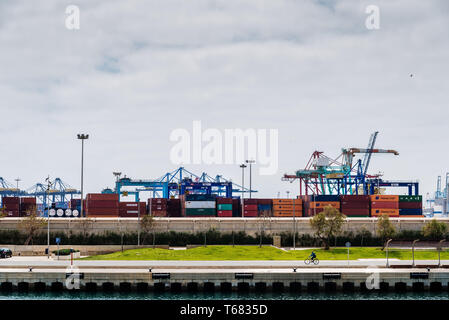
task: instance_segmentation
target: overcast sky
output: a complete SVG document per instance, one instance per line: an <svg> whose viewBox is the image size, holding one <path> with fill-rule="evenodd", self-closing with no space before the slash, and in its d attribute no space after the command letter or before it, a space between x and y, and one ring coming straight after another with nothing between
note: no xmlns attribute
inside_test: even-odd
<svg viewBox="0 0 449 320"><path fill-rule="evenodd" d="M133 178L155 178L178 167L168 159L173 143L169 139L170 133L178 127L192 131L192 121L201 120L203 128L279 129L279 170L275 175L261 176L254 170L253 183L260 196L273 197L288 190L297 191L299 185L281 181L281 176L304 167L311 153L318 149L333 157L339 156L342 147L366 147L371 132L380 131L376 147L397 149L401 155L373 155L370 172L382 171L387 179L420 180L422 194L435 191L437 176L449 170L448 126L449 66L449 2L445 0L361 1L226 0L100 1L0 1L0 176L14 183L16 177L21 177L20 187L27 188L48 176L61 178L74 187L80 187L80 144L75 135L81 132L91 134L85 149L85 190L98 193L104 187L113 187L113 171L118 170ZM241 171L237 165L185 165L190 171L221 175L240 183ZM66 6L71 4L80 7L80 30L68 30L65 25ZM380 9L380 30L368 30L365 25L367 5L377 5Z"/></svg>

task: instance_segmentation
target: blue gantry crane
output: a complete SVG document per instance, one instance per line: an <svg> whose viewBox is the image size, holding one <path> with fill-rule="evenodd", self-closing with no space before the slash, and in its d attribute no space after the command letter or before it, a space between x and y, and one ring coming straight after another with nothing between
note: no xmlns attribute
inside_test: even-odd
<svg viewBox="0 0 449 320"><path fill-rule="evenodd" d="M156 179L148 180L136 179L132 179L126 176L122 178L117 179L114 190L107 188L103 190L103 193L116 193L127 196L133 194L138 202L140 192L149 192L155 197L169 198L172 196L178 196L187 193L196 193L215 194L219 196L232 197L233 192L249 192L248 188L242 189L241 185L236 184L231 181L224 178L220 175L213 177L204 172L200 175L191 172L182 167L180 167L175 170L167 173ZM126 187L136 188L130 191L123 189ZM251 192L257 192L257 190L251 190Z"/></svg>

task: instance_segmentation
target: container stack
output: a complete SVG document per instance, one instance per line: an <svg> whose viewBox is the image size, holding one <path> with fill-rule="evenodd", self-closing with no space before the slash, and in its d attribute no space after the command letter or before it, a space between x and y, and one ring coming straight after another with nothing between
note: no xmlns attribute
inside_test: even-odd
<svg viewBox="0 0 449 320"><path fill-rule="evenodd" d="M303 200L301 199L274 199L272 200L273 206L272 204L273 210L273 216L276 217L302 217L303 215Z"/></svg>
<svg viewBox="0 0 449 320"><path fill-rule="evenodd" d="M185 216L190 217L212 217L217 215L216 208L216 196L211 194L187 194L185 197Z"/></svg>
<svg viewBox="0 0 449 320"><path fill-rule="evenodd" d="M19 197L3 197L2 200L4 210L5 208L5 213L7 217L19 217L20 215L20 201Z"/></svg>
<svg viewBox="0 0 449 320"><path fill-rule="evenodd" d="M148 199L148 213L154 217L167 217L167 207L168 199L164 198L152 198Z"/></svg>
<svg viewBox="0 0 449 320"><path fill-rule="evenodd" d="M336 195L311 195L309 196L303 196L304 208L304 216L311 217L323 211L325 207L329 206L340 210L340 196Z"/></svg>
<svg viewBox="0 0 449 320"><path fill-rule="evenodd" d="M399 217L399 195L370 195L371 205L371 216L376 217L380 215L387 215L390 217Z"/></svg>
<svg viewBox="0 0 449 320"><path fill-rule="evenodd" d="M243 202L243 217L257 217L258 215L258 204L257 199L244 199Z"/></svg>
<svg viewBox="0 0 449 320"><path fill-rule="evenodd" d="M265 217L269 217L273 215L272 208L272 199L257 199L257 202L258 216Z"/></svg>
<svg viewBox="0 0 449 320"><path fill-rule="evenodd" d="M402 195L400 196L399 197L399 216L402 217L412 217L414 218L423 216L422 203L422 197L421 195L413 196Z"/></svg>
<svg viewBox="0 0 449 320"><path fill-rule="evenodd" d="M179 199L168 199L167 206L167 216L170 217L180 217L182 216L181 209L181 200Z"/></svg>
<svg viewBox="0 0 449 320"><path fill-rule="evenodd" d="M84 201L85 204L86 216L91 217L119 217L119 194L87 194L86 201Z"/></svg>
<svg viewBox="0 0 449 320"><path fill-rule="evenodd" d="M119 202L119 217L140 217L138 216L143 217L146 213L146 206L145 202Z"/></svg>
<svg viewBox="0 0 449 320"><path fill-rule="evenodd" d="M36 213L37 211L36 198L34 197L22 197L24 198L20 198L20 216L27 216L32 213Z"/></svg>
<svg viewBox="0 0 449 320"><path fill-rule="evenodd" d="M217 209L217 216L220 217L232 217L233 215L233 199L231 198L218 198L216 199Z"/></svg>
<svg viewBox="0 0 449 320"><path fill-rule="evenodd" d="M242 210L241 199L239 198L232 198L232 217L241 217Z"/></svg>
<svg viewBox="0 0 449 320"><path fill-rule="evenodd" d="M343 195L340 197L341 201L341 212L348 217L370 217L370 197L367 195Z"/></svg>

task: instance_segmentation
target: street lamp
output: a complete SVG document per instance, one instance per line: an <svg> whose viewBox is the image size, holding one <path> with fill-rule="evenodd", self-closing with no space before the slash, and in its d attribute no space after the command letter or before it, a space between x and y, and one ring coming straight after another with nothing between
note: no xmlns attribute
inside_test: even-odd
<svg viewBox="0 0 449 320"><path fill-rule="evenodd" d="M389 267L388 253L388 249L389 243L394 239L389 239L386 243L386 267Z"/></svg>
<svg viewBox="0 0 449 320"><path fill-rule="evenodd" d="M50 207L47 207L47 254L48 260L50 257L50 213ZM50 199L50 195L51 187L52 183L49 176L46 178L47 186L48 200L51 200ZM47 202L49 203L51 201ZM44 209L45 211L45 208Z"/></svg>
<svg viewBox="0 0 449 320"><path fill-rule="evenodd" d="M21 179L20 178L16 178L15 180L17 183L17 196L19 196L19 181L21 181Z"/></svg>
<svg viewBox="0 0 449 320"><path fill-rule="evenodd" d="M118 182L122 173L120 172L113 172L113 174L116 178L116 182Z"/></svg>
<svg viewBox="0 0 449 320"><path fill-rule="evenodd" d="M441 251L442 243L446 241L445 239L441 240L440 240L438 248L438 267L440 267L441 263L440 255Z"/></svg>
<svg viewBox="0 0 449 320"><path fill-rule="evenodd" d="M286 191L287 197L288 200L289 198L290 191Z"/></svg>
<svg viewBox="0 0 449 320"><path fill-rule="evenodd" d="M78 133L77 138L81 140L82 144L81 161L81 217L84 217L83 202L83 176L84 152L84 140L86 140L90 137L89 136L88 134L79 134Z"/></svg>
<svg viewBox="0 0 449 320"><path fill-rule="evenodd" d="M415 265L414 250L414 248L417 241L418 243L419 239L417 239L413 241L412 246L412 256L413 260L412 267L416 266Z"/></svg>
<svg viewBox="0 0 449 320"><path fill-rule="evenodd" d="M247 160L244 162L249 163L250 169L250 175L249 192L249 197L251 200L252 186L252 164L256 163L255 162L255 160Z"/></svg>
<svg viewBox="0 0 449 320"><path fill-rule="evenodd" d="M241 164L240 167L241 169L242 167L242 194L241 199L242 213L242 217L244 217L244 170L247 166L245 164Z"/></svg>

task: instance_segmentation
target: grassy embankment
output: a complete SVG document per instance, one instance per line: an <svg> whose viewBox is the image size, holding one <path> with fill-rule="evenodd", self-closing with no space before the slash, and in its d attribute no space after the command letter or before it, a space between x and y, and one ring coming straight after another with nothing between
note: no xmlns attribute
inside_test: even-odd
<svg viewBox="0 0 449 320"><path fill-rule="evenodd" d="M265 246L261 248L257 246L206 246L183 250L154 249L149 248L129 250L102 255L86 257L82 259L89 260L303 260L308 257L312 250L306 250L286 251L270 246ZM385 252L377 247L352 247L350 250L350 260L363 259L380 259L385 258ZM330 250L314 249L315 252L320 260L347 260L347 248L331 248ZM436 250L424 250L416 249L415 254L415 260L433 260L438 259L438 254ZM412 260L412 250L396 249L389 249L389 258L394 258L404 260ZM445 250L441 252L441 259L449 259L449 251Z"/></svg>

